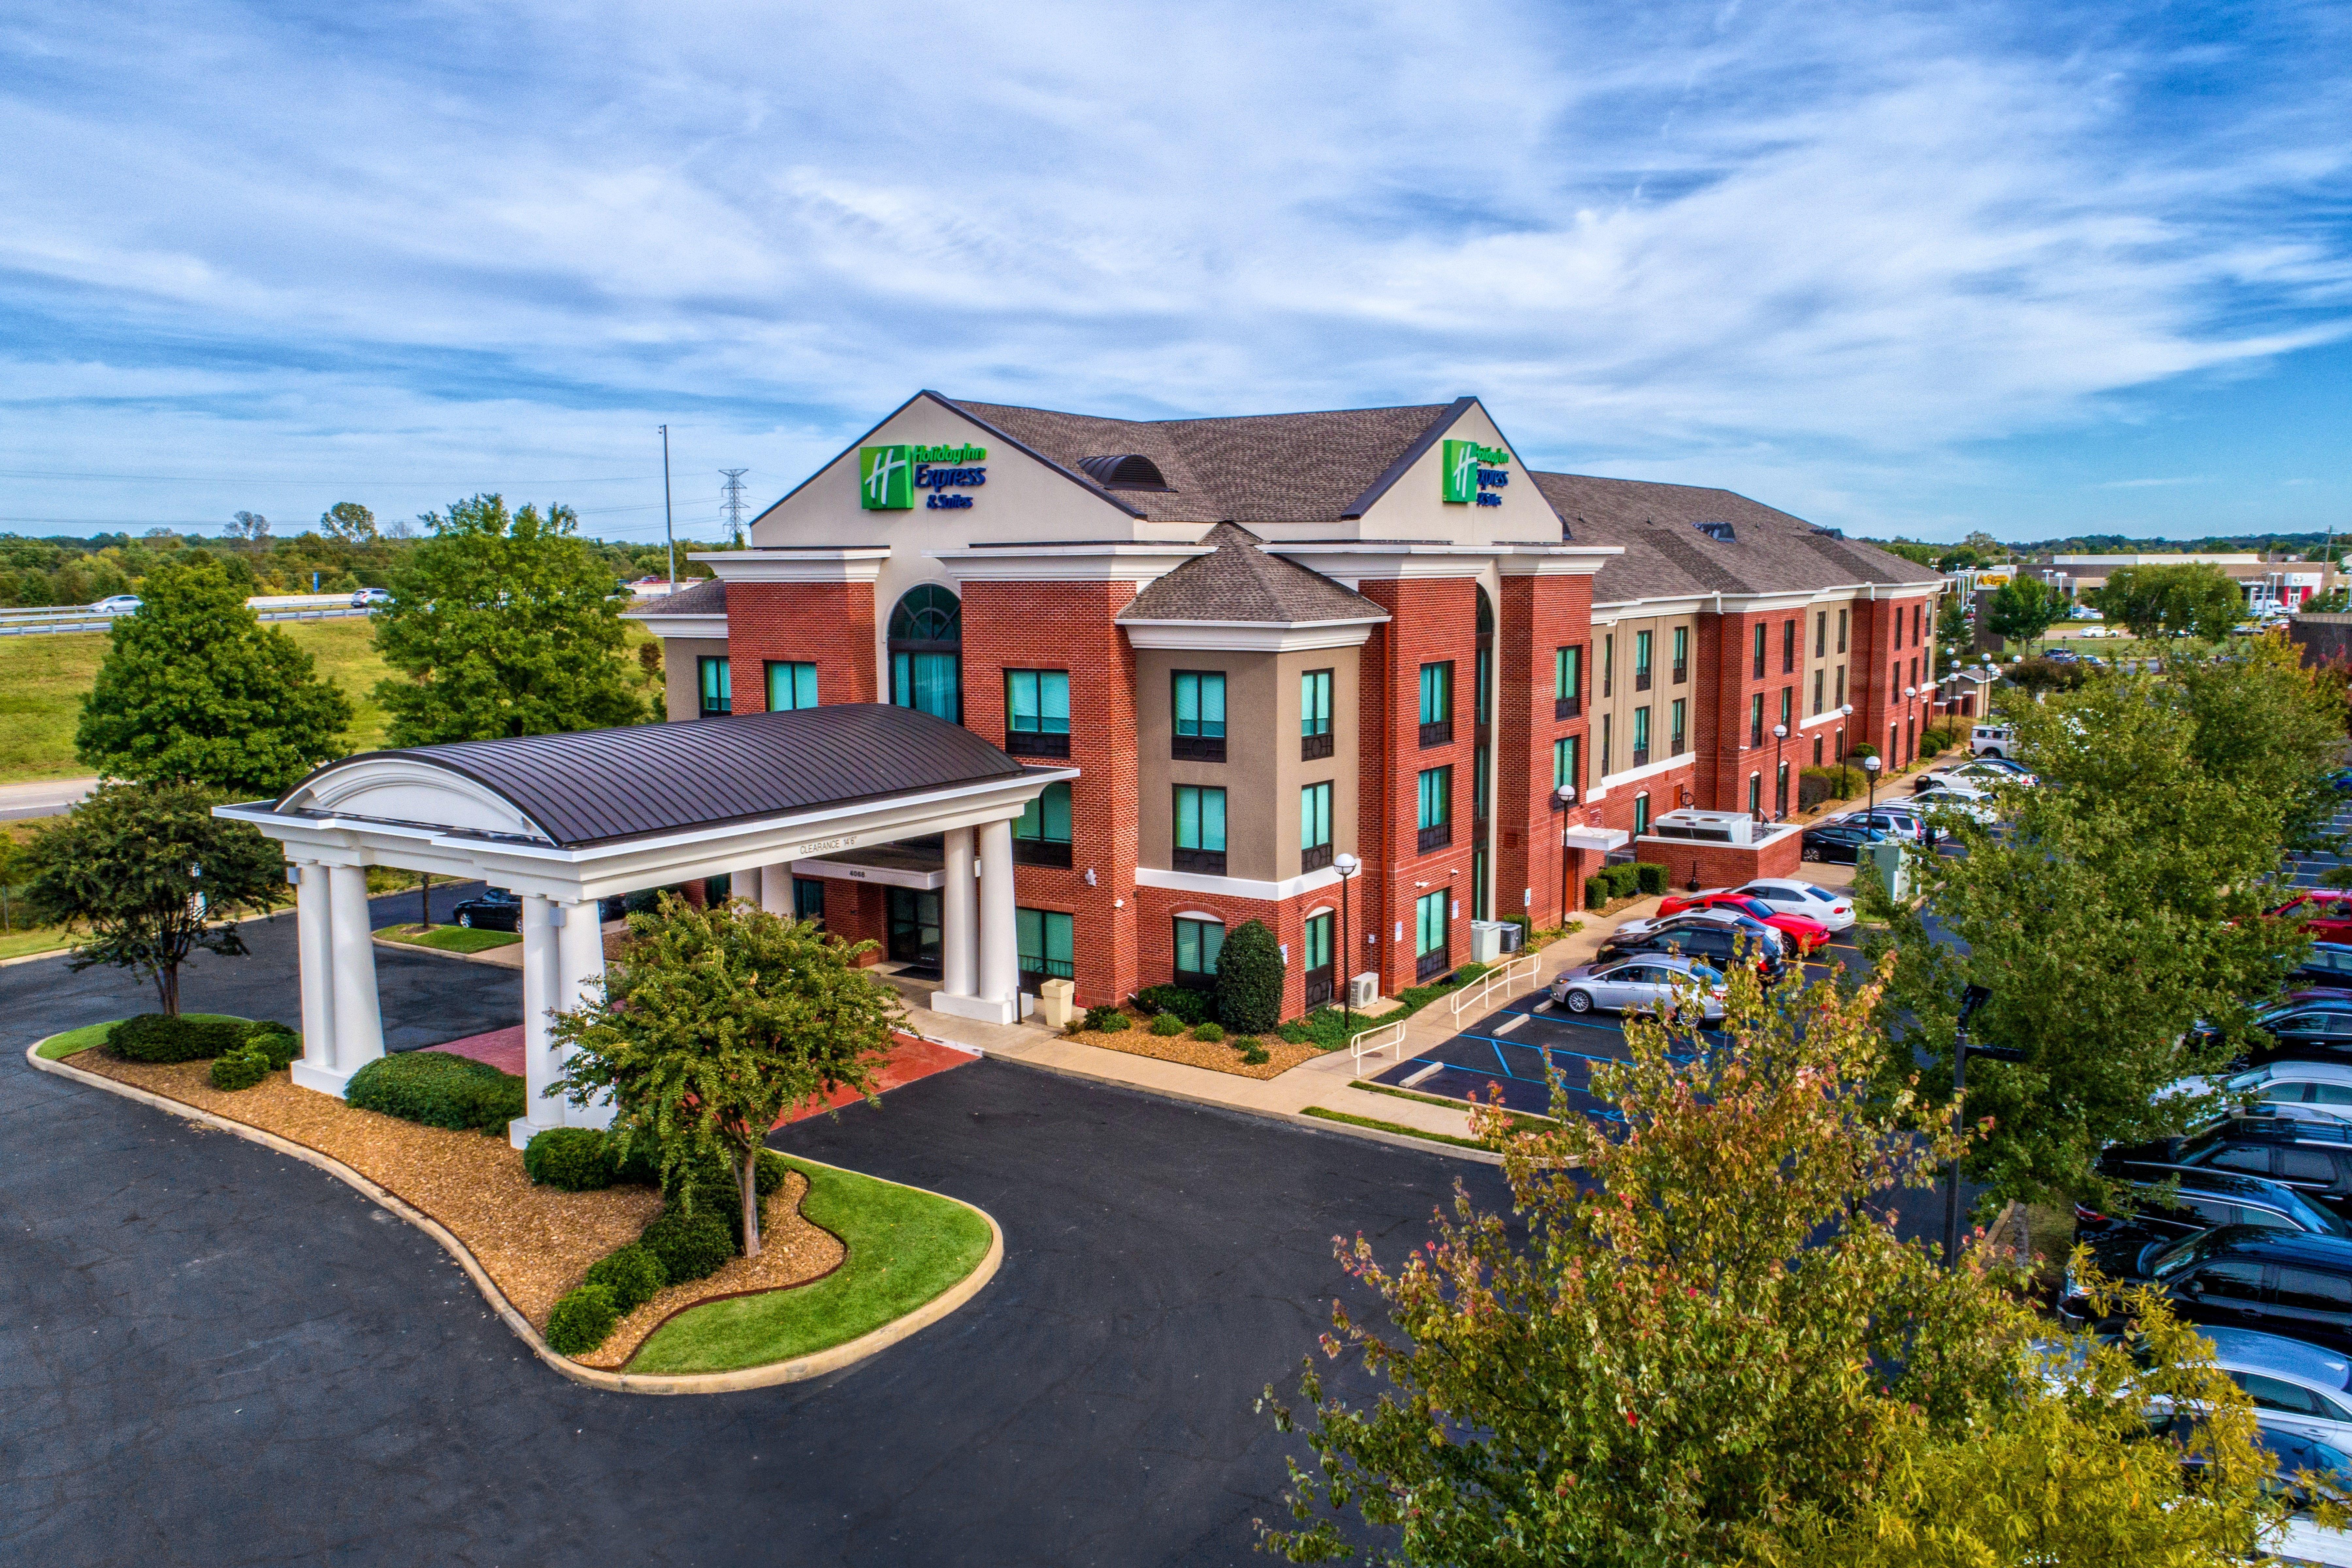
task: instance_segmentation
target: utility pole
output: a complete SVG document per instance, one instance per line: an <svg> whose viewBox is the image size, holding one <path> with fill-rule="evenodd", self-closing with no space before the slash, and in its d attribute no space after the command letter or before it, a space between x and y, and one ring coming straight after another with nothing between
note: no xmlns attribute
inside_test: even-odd
<svg viewBox="0 0 2352 1568"><path fill-rule="evenodd" d="M667 427L666 424L658 426L662 437L665 495L665 523L667 550L669 585L670 592L674 596L677 587L676 557L674 525L671 510L671 494Z"/></svg>
<svg viewBox="0 0 2352 1568"><path fill-rule="evenodd" d="M742 514L746 503L741 477L749 468L739 468L719 470L728 481L722 488L722 506L727 515L736 546L740 548L743 544Z"/></svg>
<svg viewBox="0 0 2352 1568"><path fill-rule="evenodd" d="M1969 1019L1992 996L1990 988L1973 983L1965 988L1958 1016L1954 1049L1954 1079L1953 1131L1956 1140L1963 1135L1967 1060L1971 1055L2011 1063L2022 1062L2026 1054L2017 1049L1970 1046L1967 1037ZM1957 1158L1947 1166L1944 1259L1948 1268L1958 1266L1960 1212L1958 1162Z"/></svg>

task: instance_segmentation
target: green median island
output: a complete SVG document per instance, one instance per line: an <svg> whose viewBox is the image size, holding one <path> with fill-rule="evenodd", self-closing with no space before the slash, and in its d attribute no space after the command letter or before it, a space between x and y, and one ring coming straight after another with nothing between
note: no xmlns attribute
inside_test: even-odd
<svg viewBox="0 0 2352 1568"><path fill-rule="evenodd" d="M729 1371L791 1360L847 1342L907 1315L956 1286L982 1263L992 1245L992 1226L976 1210L942 1196L785 1155L787 1163L810 1181L802 1213L845 1242L847 1258L834 1272L803 1286L694 1305L656 1329L628 1362L627 1373L673 1375Z"/></svg>
<svg viewBox="0 0 2352 1568"><path fill-rule="evenodd" d="M105 1044L109 1034L121 1020L109 1020L54 1035L39 1043L34 1053L41 1059L58 1060ZM249 1021L236 1016L189 1012L179 1016L190 1023L211 1022L243 1025Z"/></svg>
<svg viewBox="0 0 2352 1568"><path fill-rule="evenodd" d="M510 945L522 941L519 933L449 925L421 928L412 926L390 928L380 933L395 942L457 953L473 953Z"/></svg>

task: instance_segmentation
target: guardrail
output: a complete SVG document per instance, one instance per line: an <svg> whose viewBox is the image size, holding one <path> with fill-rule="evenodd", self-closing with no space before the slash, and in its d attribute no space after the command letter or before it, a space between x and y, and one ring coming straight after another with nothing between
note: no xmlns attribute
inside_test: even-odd
<svg viewBox="0 0 2352 1568"><path fill-rule="evenodd" d="M1367 1055L1376 1055L1379 1051L1402 1048L1410 1015L1402 1018L1360 1032L1349 1038L1349 1044L1357 1077L1361 1077L1363 1060ZM1392 1033L1394 1038L1377 1038Z"/></svg>
<svg viewBox="0 0 2352 1568"><path fill-rule="evenodd" d="M1517 982L1537 977L1541 968L1538 955L1528 953L1517 958L1501 967L1489 972L1475 983L1456 992L1452 998L1453 1016L1457 1027L1464 1013L1475 1005L1482 1006L1490 1000L1496 988L1499 985L1507 1000Z"/></svg>
<svg viewBox="0 0 2352 1568"><path fill-rule="evenodd" d="M43 619L0 617L0 637L108 631L119 618L82 609ZM331 601L276 608L264 607L256 609L257 617L264 623L363 616L370 613L366 608L351 606L345 595Z"/></svg>

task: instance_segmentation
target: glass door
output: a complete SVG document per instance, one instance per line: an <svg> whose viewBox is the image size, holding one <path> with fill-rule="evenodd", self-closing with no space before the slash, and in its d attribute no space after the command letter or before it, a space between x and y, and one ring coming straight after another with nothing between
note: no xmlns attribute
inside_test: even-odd
<svg viewBox="0 0 2352 1568"><path fill-rule="evenodd" d="M936 891L891 887L888 890L888 957L937 978L940 962L940 894Z"/></svg>

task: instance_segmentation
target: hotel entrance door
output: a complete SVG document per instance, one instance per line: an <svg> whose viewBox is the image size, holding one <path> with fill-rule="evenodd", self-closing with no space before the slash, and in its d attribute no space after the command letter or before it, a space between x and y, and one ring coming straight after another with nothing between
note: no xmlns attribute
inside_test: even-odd
<svg viewBox="0 0 2352 1568"><path fill-rule="evenodd" d="M941 900L938 891L893 887L888 889L888 918L887 953L890 959L924 973L924 978L940 977Z"/></svg>

